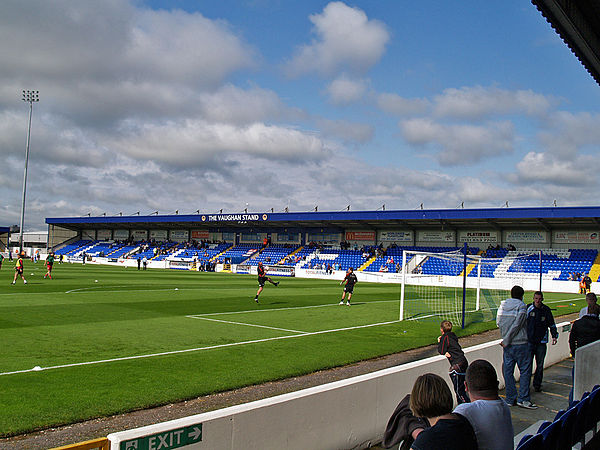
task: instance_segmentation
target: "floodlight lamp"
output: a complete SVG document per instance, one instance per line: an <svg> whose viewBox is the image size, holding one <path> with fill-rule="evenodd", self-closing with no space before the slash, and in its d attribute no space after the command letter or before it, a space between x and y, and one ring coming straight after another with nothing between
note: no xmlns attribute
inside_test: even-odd
<svg viewBox="0 0 600 450"><path fill-rule="evenodd" d="M39 91L25 90L22 91L23 95L23 101L29 102L30 103L39 101Z"/></svg>

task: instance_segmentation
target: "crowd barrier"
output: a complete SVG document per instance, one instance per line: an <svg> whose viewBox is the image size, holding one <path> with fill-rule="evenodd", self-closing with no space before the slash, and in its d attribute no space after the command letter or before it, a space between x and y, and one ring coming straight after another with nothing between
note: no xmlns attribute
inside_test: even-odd
<svg viewBox="0 0 600 450"><path fill-rule="evenodd" d="M248 403L136 429L110 434L111 450L184 448L189 449L298 449L315 448L344 449L365 448L381 441L386 424L399 401L412 389L413 382L419 375L430 372L437 373L449 382L447 358L440 355L352 378ZM495 367L503 388L502 370L502 350L497 339L490 342L466 348L465 353L469 360L486 359ZM551 365L569 357L568 336L570 323L562 323L558 325L559 337L557 345L549 345L544 365Z"/></svg>
<svg viewBox="0 0 600 450"><path fill-rule="evenodd" d="M110 446L109 438L101 438L69 445L58 447L52 450L109 450Z"/></svg>

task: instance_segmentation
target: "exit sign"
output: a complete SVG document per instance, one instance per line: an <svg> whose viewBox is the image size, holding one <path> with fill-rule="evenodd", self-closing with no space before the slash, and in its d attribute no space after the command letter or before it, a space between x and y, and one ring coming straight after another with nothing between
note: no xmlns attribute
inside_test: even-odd
<svg viewBox="0 0 600 450"><path fill-rule="evenodd" d="M202 423L198 424L141 437L124 441L120 445L120 450L169 450L196 443L202 441Z"/></svg>

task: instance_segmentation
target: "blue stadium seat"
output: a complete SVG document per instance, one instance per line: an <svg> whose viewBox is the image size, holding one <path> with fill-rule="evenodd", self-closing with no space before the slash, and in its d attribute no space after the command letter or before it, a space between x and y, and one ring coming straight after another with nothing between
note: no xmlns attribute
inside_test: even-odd
<svg viewBox="0 0 600 450"><path fill-rule="evenodd" d="M558 422L560 426L560 432L558 436L557 445L556 449L564 449L571 448L573 443L572 439L573 429L577 418L576 409L572 407L565 412L560 418Z"/></svg>
<svg viewBox="0 0 600 450"><path fill-rule="evenodd" d="M587 399L589 406L588 411L585 417L586 427L586 432L596 427L596 425L600 420L600 389L595 387L591 392Z"/></svg>
<svg viewBox="0 0 600 450"><path fill-rule="evenodd" d="M537 433L540 433L546 428L553 423L549 421L544 421L539 427L537 431Z"/></svg>
<svg viewBox="0 0 600 450"><path fill-rule="evenodd" d="M537 434L533 435L526 435L522 438L517 447L517 450L542 450L542 449L546 450L546 447L544 445L543 438L541 434Z"/></svg>
<svg viewBox="0 0 600 450"><path fill-rule="evenodd" d="M554 419L553 422L557 421L566 411L567 410L559 410L556 414Z"/></svg>
<svg viewBox="0 0 600 450"><path fill-rule="evenodd" d="M561 432L561 425L559 421L554 421L544 428L540 434L543 439L544 450L558 450L558 444L559 436Z"/></svg>
<svg viewBox="0 0 600 450"><path fill-rule="evenodd" d="M584 440L586 432L590 429L587 428L587 415L590 409L590 405L589 398L587 397L579 402L575 409L575 418L572 431L571 445L573 445Z"/></svg>

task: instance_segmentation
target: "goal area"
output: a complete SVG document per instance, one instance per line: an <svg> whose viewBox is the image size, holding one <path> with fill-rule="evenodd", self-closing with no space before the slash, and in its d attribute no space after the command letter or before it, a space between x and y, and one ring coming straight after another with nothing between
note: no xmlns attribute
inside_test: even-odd
<svg viewBox="0 0 600 450"><path fill-rule="evenodd" d="M479 255L472 255L464 249L453 252L442 253L404 250L402 264L399 320L430 320L434 321L449 320L456 326L460 326L464 328L467 324L495 320L497 310L501 301L509 297L511 288L515 285L526 286L541 280L541 263L536 269L536 261L540 255L535 253L499 258L486 258Z"/></svg>

